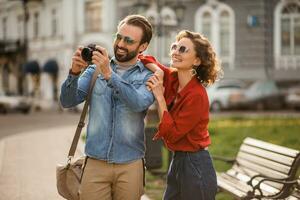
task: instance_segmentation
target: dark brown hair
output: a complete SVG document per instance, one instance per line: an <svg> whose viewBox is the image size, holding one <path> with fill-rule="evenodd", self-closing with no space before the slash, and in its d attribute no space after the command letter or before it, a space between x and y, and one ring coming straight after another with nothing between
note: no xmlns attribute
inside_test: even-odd
<svg viewBox="0 0 300 200"><path fill-rule="evenodd" d="M206 38L202 35L201 34L185 30L181 31L181 33L180 31L176 37L177 42L183 38L187 38L191 40L194 46L194 49L196 53L196 57L200 58L201 64L198 66L194 66L194 69L196 72L197 79L205 86L207 86L213 84L216 80L222 76L223 76L223 71L219 63L214 50L207 38Z"/></svg>
<svg viewBox="0 0 300 200"><path fill-rule="evenodd" d="M143 30L143 35L140 44L142 44L146 42L149 44L151 40L152 36L152 28L151 24L144 16L140 15L129 15L126 17L119 23L118 27L119 29L121 25L126 24L139 27Z"/></svg>

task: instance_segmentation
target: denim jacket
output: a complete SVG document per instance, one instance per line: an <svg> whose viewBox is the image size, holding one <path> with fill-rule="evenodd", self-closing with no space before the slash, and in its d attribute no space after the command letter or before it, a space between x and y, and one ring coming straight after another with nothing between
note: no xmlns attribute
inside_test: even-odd
<svg viewBox="0 0 300 200"><path fill-rule="evenodd" d="M148 108L154 101L154 97L152 93L147 90L145 83L152 74L139 60L134 67L129 69L120 77L116 72L116 65L112 59L110 63L112 70L112 76L107 82L102 75L98 75L92 94L89 112L89 120L87 128L87 136L85 150L86 155L93 158L106 161L110 163L126 163L143 158L145 153L144 134L144 118ZM69 75L62 86L60 99L62 106L67 108L72 107L82 102L86 99L89 87L95 67L95 65L91 65L79 76Z"/></svg>

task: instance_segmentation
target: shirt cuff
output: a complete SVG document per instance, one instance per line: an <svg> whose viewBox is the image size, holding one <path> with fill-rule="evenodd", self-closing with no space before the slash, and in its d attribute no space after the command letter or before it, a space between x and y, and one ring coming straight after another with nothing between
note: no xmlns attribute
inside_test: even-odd
<svg viewBox="0 0 300 200"><path fill-rule="evenodd" d="M69 74L72 75L77 76L81 74L81 71L77 72L76 73L72 71L72 68L69 69Z"/></svg>
<svg viewBox="0 0 300 200"><path fill-rule="evenodd" d="M152 56L146 55L147 56L143 55L139 55L139 57L138 57L143 64L145 65L151 63L157 64L157 63L156 59Z"/></svg>
<svg viewBox="0 0 300 200"><path fill-rule="evenodd" d="M107 86L111 88L115 87L114 86L113 84L116 78L116 75L114 71L113 70L110 77L111 78L107 80Z"/></svg>
<svg viewBox="0 0 300 200"><path fill-rule="evenodd" d="M66 81L66 86L68 87L76 80L78 80L79 76L75 75L69 74Z"/></svg>
<svg viewBox="0 0 300 200"><path fill-rule="evenodd" d="M166 136L168 131L170 131L173 125L173 120L170 114L168 113L170 112L164 111L163 116L161 122L158 127L158 131L156 135L155 134L154 139L158 139Z"/></svg>

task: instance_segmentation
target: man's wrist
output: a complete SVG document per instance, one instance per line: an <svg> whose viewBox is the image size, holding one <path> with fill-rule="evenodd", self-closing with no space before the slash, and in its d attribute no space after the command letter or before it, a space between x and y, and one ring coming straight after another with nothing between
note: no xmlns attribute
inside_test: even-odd
<svg viewBox="0 0 300 200"><path fill-rule="evenodd" d="M111 70L107 71L109 72L103 73L103 78L104 76L105 80L109 80L110 79L112 74Z"/></svg>
<svg viewBox="0 0 300 200"><path fill-rule="evenodd" d="M69 74L77 76L80 75L81 71L75 72L71 69L73 68L70 68L69 73Z"/></svg>

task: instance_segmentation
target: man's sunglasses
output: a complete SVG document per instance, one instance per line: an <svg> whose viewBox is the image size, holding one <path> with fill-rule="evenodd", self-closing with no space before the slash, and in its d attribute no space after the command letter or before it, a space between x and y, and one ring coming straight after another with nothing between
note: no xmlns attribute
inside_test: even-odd
<svg viewBox="0 0 300 200"><path fill-rule="evenodd" d="M131 45L135 43L136 41L131 38L127 36L124 36L118 33L117 33L114 35L115 39L115 40L119 41L123 39L124 43L127 43L125 44Z"/></svg>
<svg viewBox="0 0 300 200"><path fill-rule="evenodd" d="M177 51L181 54L186 53L190 50L185 46L176 44L177 43L173 43L171 46L170 50L173 51L179 50Z"/></svg>

